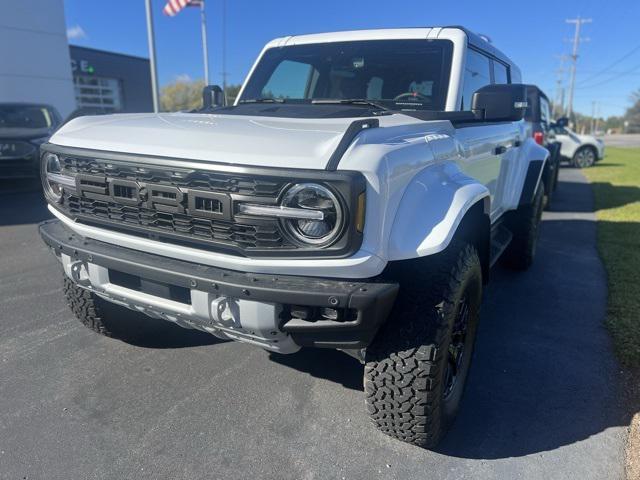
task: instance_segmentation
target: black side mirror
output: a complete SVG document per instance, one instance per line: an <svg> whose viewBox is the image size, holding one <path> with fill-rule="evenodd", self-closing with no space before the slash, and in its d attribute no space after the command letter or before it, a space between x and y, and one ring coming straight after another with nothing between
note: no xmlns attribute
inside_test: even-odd
<svg viewBox="0 0 640 480"><path fill-rule="evenodd" d="M556 126L563 128L567 127L569 123L569 119L566 117L560 117L562 118L558 118L555 122Z"/></svg>
<svg viewBox="0 0 640 480"><path fill-rule="evenodd" d="M472 100L472 109L476 115L485 121L518 121L522 119L528 106L525 85L521 84L493 84L481 88L474 93Z"/></svg>
<svg viewBox="0 0 640 480"><path fill-rule="evenodd" d="M218 107L222 107L226 105L226 101L224 93L221 87L217 85L208 85L203 88L202 96L203 94L203 109L209 109Z"/></svg>

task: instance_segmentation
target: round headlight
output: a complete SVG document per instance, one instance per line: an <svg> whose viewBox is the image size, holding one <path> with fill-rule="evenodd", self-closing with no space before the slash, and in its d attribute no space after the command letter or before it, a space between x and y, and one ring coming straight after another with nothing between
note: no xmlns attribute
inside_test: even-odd
<svg viewBox="0 0 640 480"><path fill-rule="evenodd" d="M61 163L59 158L55 153L46 152L42 159L42 165L41 172L42 180L45 192L52 200L59 202L62 197L62 187L58 182L51 181L50 174L56 175L60 175L62 171Z"/></svg>
<svg viewBox="0 0 640 480"><path fill-rule="evenodd" d="M343 224L343 212L339 201L332 191L319 184L306 183L294 185L287 191L281 203L282 207L305 210L316 213L315 218L290 218L281 220L287 232L296 240L301 243L316 246L329 244L340 235Z"/></svg>

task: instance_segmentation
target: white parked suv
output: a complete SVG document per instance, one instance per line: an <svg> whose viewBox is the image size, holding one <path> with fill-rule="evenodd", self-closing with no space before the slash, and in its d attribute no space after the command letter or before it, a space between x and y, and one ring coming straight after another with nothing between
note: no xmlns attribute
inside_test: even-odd
<svg viewBox="0 0 640 480"><path fill-rule="evenodd" d="M548 153L528 135L522 119L527 99L518 68L495 47L460 27L355 31L286 37L271 41L259 55L233 106L212 106L210 97L201 111L186 113L112 115L74 119L57 132L42 151L42 176L49 207L56 219L40 225L41 236L60 260L64 271L64 290L72 310L83 323L102 334L116 334L118 317L104 308L108 302L224 338L250 343L286 355L305 347L340 348L365 363L364 386L368 411L376 427L389 435L420 446L434 447L457 412L472 356L484 285L490 281L490 266L502 256L513 268L526 269L534 259L544 189L540 179ZM204 96L220 91L209 87Z"/></svg>
<svg viewBox="0 0 640 480"><path fill-rule="evenodd" d="M568 120L565 118L560 118L550 127L555 135L555 140L561 143L561 147L560 154L562 159L569 162L575 167L584 168L593 166L596 162L604 158L604 150L605 146L603 141L591 135L587 135L577 134L568 127Z"/></svg>

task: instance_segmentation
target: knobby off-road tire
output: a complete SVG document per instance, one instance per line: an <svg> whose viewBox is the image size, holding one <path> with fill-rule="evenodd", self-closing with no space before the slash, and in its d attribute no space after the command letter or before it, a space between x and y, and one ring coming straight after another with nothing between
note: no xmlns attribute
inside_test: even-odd
<svg viewBox="0 0 640 480"><path fill-rule="evenodd" d="M544 193L544 186L541 181L531 204L520 207L513 213L508 222L513 237L504 254L504 260L506 265L511 268L517 270L526 270L531 266L535 258L536 251L539 232L539 226L542 214Z"/></svg>
<svg viewBox="0 0 640 480"><path fill-rule="evenodd" d="M79 287L65 275L63 281L63 290L70 308L76 317L86 326L92 330L102 335L109 337L113 337L116 329L114 323L105 312L107 302L91 292Z"/></svg>
<svg viewBox="0 0 640 480"><path fill-rule="evenodd" d="M478 321L482 294L482 277L480 261L476 249L471 245L455 241L441 254L405 263L400 269L399 276L401 287L391 316L367 351L364 381L367 408L374 425L384 433L400 440L426 448L433 448L440 440L452 422L458 410L470 364ZM454 366L457 370L455 378L451 378ZM461 316L465 317L466 324L462 325Z"/></svg>

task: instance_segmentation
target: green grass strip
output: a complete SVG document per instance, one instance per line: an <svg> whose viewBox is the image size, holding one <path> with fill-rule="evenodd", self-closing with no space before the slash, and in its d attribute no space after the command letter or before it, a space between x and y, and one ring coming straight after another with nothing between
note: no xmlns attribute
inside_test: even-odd
<svg viewBox="0 0 640 480"><path fill-rule="evenodd" d="M598 249L607 271L609 295L608 300L607 325L613 337L616 352L621 362L628 367L640 367L640 148L608 148L604 159L593 167L582 170L591 183L595 194L596 212L598 222L597 227Z"/></svg>

